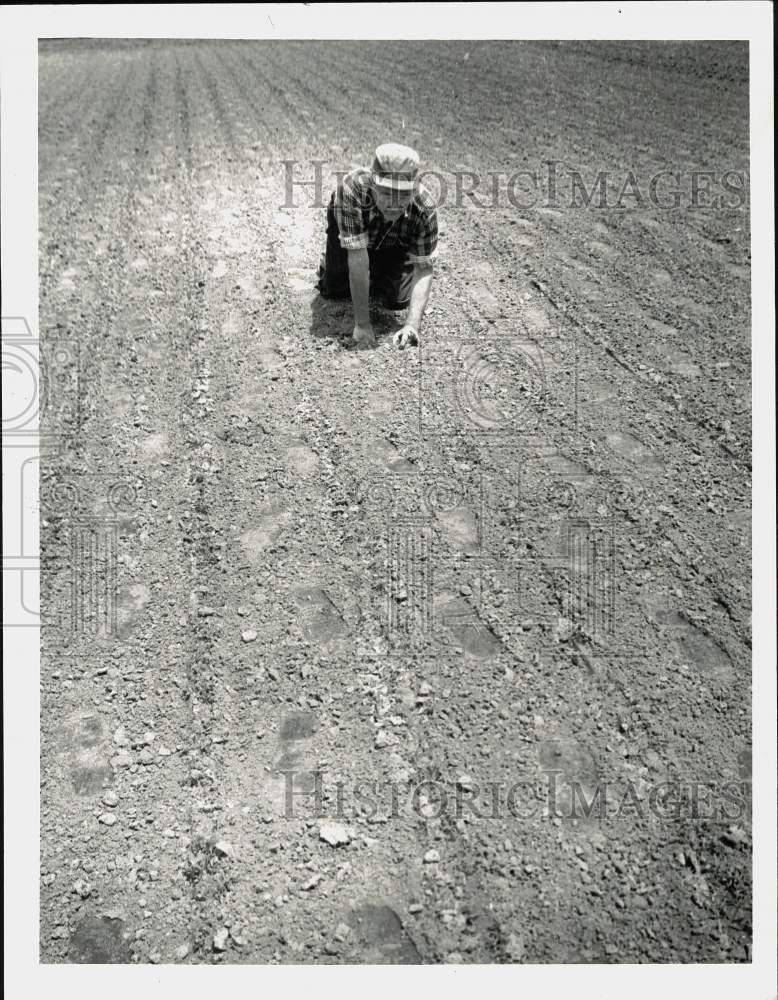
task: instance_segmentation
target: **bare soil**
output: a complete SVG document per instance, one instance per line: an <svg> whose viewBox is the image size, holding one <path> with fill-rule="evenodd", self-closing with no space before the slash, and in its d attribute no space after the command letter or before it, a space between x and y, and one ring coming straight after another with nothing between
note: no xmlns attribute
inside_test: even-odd
<svg viewBox="0 0 778 1000"><path fill-rule="evenodd" d="M79 42L40 46L40 316L47 375L41 498L44 624L41 673L41 957L44 962L357 963L741 962L750 960L750 275L748 206L674 210L627 198L620 207L571 207L564 171L634 173L643 187L659 171L748 171L748 47L737 44ZM397 352L390 343L402 315L376 311L377 349L352 349L350 305L323 302L312 288L324 238L324 213L300 186L287 209L284 160L297 160L295 178L311 180L316 159L333 171L364 163L387 137L412 143L429 171L513 172L559 162L558 203L480 207L450 191L441 211L441 256L420 349ZM601 788L614 798L607 816L570 815L575 796Z"/></svg>

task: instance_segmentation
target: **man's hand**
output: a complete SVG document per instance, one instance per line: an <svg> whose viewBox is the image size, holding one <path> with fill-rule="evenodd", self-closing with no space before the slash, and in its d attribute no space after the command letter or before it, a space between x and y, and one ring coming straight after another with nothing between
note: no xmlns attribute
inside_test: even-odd
<svg viewBox="0 0 778 1000"><path fill-rule="evenodd" d="M355 324L352 336L354 343L359 346L372 347L376 346L375 336L372 327L369 323L365 324L360 324Z"/></svg>
<svg viewBox="0 0 778 1000"><path fill-rule="evenodd" d="M416 328L410 325L406 324L394 334L393 342L401 351L407 346L418 346L419 343L418 332Z"/></svg>

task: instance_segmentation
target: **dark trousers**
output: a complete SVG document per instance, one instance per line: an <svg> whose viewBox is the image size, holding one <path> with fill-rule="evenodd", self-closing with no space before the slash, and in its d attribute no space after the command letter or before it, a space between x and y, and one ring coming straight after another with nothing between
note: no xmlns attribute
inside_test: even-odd
<svg viewBox="0 0 778 1000"><path fill-rule="evenodd" d="M381 299L389 309L403 309L409 304L413 273L413 265L407 262L407 250L396 245L387 249L368 250L370 271L370 295ZM350 298L350 289L347 251L341 247L336 219L334 213L334 195L327 209L327 239L324 263L319 269L318 289L323 297L337 299Z"/></svg>

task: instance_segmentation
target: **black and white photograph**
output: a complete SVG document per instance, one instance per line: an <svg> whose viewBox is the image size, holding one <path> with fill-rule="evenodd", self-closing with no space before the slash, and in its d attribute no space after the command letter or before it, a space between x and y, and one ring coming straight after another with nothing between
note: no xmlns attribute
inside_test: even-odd
<svg viewBox="0 0 778 1000"><path fill-rule="evenodd" d="M27 806L6 800L6 826L29 861L19 950L58 990L100 974L101 992L130 990L117 966L139 966L168 997L184 967L242 967L253 996L267 967L442 966L441 976L514 966L498 988L532 995L637 996L652 983L668 996L775 996L775 468L771 5L759 4L390 4L227 5L140 5L119 7L8 5L3 16L3 618L12 682L25 691L6 700L5 772L10 794L24 783ZM18 905L7 882L6 917Z"/></svg>

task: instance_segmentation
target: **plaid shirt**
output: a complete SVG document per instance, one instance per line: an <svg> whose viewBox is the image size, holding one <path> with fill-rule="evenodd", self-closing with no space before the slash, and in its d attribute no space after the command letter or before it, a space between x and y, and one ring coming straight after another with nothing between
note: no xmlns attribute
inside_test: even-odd
<svg viewBox="0 0 778 1000"><path fill-rule="evenodd" d="M338 185L334 195L334 210L341 246L345 249L387 249L394 246L406 248L408 263L431 263L437 256L438 229L437 224L437 205L429 192L420 182L415 186L413 199L403 215L393 223L384 219L374 202L372 173L366 169L357 168L345 176Z"/></svg>

